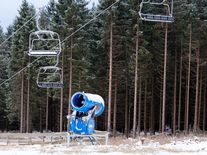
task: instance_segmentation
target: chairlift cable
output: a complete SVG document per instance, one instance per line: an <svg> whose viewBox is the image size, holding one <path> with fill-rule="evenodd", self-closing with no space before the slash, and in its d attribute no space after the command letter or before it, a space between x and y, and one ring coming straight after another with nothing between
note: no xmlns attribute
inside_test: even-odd
<svg viewBox="0 0 207 155"><path fill-rule="evenodd" d="M121 1L122 0L116 0L115 2L102 11L93 18L90 20L85 24L79 28L67 37L62 41L61 40L61 44L62 44L68 39L74 35L88 25L97 18L103 14L112 7ZM0 82L0 86L1 86L15 77L29 67L30 67L41 58L44 56L41 56L37 58L32 62L23 68L19 71L14 74L9 78L1 83ZM34 18L35 18L37 14L36 14L22 26L14 33L1 44L0 43L0 47L7 41L12 37L22 28L27 24ZM57 46L56 44L55 48Z"/></svg>

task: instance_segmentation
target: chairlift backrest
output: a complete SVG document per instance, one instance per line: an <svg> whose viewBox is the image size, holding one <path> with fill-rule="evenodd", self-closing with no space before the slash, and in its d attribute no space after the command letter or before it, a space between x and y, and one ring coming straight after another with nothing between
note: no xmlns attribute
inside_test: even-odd
<svg viewBox="0 0 207 155"><path fill-rule="evenodd" d="M167 0L142 0L142 2L140 4L140 8L139 15L141 19L146 21L161 22L170 22L168 23L174 22L174 18L172 14L173 14L173 0L172 1L170 6L170 4L165 1ZM148 13L144 13L143 9L144 5L150 5L161 6L161 5L167 9L167 13L166 14L162 14Z"/></svg>
<svg viewBox="0 0 207 155"><path fill-rule="evenodd" d="M43 88L62 88L63 86L62 69L58 67L50 66L46 66L48 67L41 67L38 72L37 81L37 83L38 87Z"/></svg>

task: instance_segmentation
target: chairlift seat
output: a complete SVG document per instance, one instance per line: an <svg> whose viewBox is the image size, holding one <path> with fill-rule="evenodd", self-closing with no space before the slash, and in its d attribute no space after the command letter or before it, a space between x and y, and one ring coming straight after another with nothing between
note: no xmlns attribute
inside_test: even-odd
<svg viewBox="0 0 207 155"><path fill-rule="evenodd" d="M174 22L174 17L170 15L169 16L165 15L160 15L146 14L140 13L140 16L142 20L148 21L163 22L168 22L169 23Z"/></svg>
<svg viewBox="0 0 207 155"><path fill-rule="evenodd" d="M63 88L63 83L53 82L38 82L37 85L38 83L38 87L43 88Z"/></svg>
<svg viewBox="0 0 207 155"><path fill-rule="evenodd" d="M60 51L58 50L30 50L28 54L30 56L38 56L36 57L41 56L56 56L60 54Z"/></svg>

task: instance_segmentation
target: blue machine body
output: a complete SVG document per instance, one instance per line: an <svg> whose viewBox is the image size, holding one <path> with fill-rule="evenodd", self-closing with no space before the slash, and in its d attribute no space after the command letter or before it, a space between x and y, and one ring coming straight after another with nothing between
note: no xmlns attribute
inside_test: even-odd
<svg viewBox="0 0 207 155"><path fill-rule="evenodd" d="M71 104L73 112L70 118L70 126L69 128L71 133L80 134L90 135L94 133L95 131L95 122L94 118L99 116L103 113L105 106L103 98L101 96L94 94L85 93L81 92L78 92L74 94L71 99Z"/></svg>
<svg viewBox="0 0 207 155"><path fill-rule="evenodd" d="M70 130L72 132L78 134L85 134L90 135L94 133L95 125L95 120L92 118L91 118L88 120L84 120L80 118L73 118L75 119L71 119Z"/></svg>

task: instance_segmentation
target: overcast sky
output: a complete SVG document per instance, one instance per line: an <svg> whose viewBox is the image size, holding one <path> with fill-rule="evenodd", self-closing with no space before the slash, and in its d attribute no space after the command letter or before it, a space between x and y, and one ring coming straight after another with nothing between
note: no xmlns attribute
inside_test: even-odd
<svg viewBox="0 0 207 155"><path fill-rule="evenodd" d="M12 24L13 21L16 15L18 15L18 11L17 11L22 2L22 0L1 0L0 3L0 25L3 27L4 31L5 31L8 26L8 25ZM26 0L31 3L37 8L39 8L45 5L50 1L48 0ZM90 5L89 7L91 6L93 2L96 4L98 3L98 0L87 0L92 2L88 5Z"/></svg>

